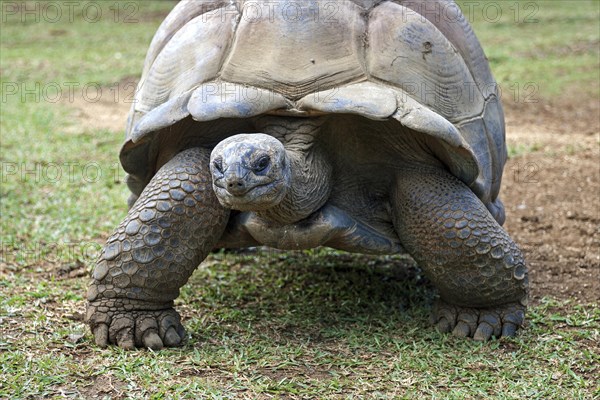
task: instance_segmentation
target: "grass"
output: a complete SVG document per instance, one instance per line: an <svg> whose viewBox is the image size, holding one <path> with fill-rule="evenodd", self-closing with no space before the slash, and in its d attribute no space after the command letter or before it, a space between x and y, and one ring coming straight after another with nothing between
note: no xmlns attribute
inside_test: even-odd
<svg viewBox="0 0 600 400"><path fill-rule="evenodd" d="M540 144L536 143L530 145L526 144L519 144L512 146L508 145L508 157L511 158L517 157L524 154L527 154L538 151L543 147Z"/></svg>
<svg viewBox="0 0 600 400"><path fill-rule="evenodd" d="M0 354L3 382L0 397L20 398L69 394L79 398L104 390L113 397L196 398L201 394L209 398L262 398L289 395L305 398L384 398L425 396L435 398L495 398L587 399L600 389L595 378L599 371L600 310L594 307L545 301L530 312L527 332L517 338L481 344L435 333L427 324L427 311L434 293L409 260L398 257L372 259L323 250L302 252L261 255L213 255L194 275L178 302L192 339L185 347L176 350L127 352L114 348L103 350L93 347L89 335L73 343L70 334L77 338L86 331L80 320L82 281L58 276L54 282L43 282L48 272L12 274L2 289L11 294L0 302L4 327Z"/></svg>
<svg viewBox="0 0 600 400"><path fill-rule="evenodd" d="M566 91L597 97L599 92L598 75L600 48L599 44L598 23L600 16L600 3L596 0L581 0L567 1L543 0L541 1L521 1L507 2L489 1L471 2L459 1L468 19L473 22L473 28L483 45L496 79L501 87L504 101L517 103L530 102L537 102L561 95Z"/></svg>
<svg viewBox="0 0 600 400"><path fill-rule="evenodd" d="M124 133L82 125L67 96L69 83L102 88L102 96L112 96L111 86L139 73L150 38L173 3L169 1L144 2L91 2L102 7L102 18L92 25L77 6L72 22L66 16L55 23L12 12L1 2L0 43L1 108L0 267L0 398L232 398L443 398L468 399L491 398L587 399L600 397L599 372L600 313L597 305L554 300L551 295L530 310L528 329L518 338L480 344L436 333L428 324L427 317L435 293L409 259L398 257L368 258L321 249L303 252L238 255L213 254L197 271L177 302L191 336L187 346L175 350L126 352L115 348L97 349L82 320L86 284L97 250L126 212L126 190L116 154ZM474 13L474 25L501 85L536 81L540 96L550 98L568 90L597 96L598 36L598 1L562 2L536 2L538 22L515 23L507 10L498 22L489 22ZM133 10L136 23L124 23L125 12ZM51 101L58 86L63 96L60 101ZM27 2L26 7L44 6L45 2ZM118 19L109 7L120 9ZM523 18L525 3L519 2Z"/></svg>

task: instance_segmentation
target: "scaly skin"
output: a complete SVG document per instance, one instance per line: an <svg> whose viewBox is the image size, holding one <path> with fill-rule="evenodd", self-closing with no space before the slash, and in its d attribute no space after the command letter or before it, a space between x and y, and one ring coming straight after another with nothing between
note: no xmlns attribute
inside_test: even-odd
<svg viewBox="0 0 600 400"><path fill-rule="evenodd" d="M157 349L167 346L177 346L184 342L185 332L180 322L179 315L173 308L173 300L178 297L180 288L185 284L192 273L214 246L226 227L229 211L221 207L213 192L209 166L209 150L196 148L183 151L160 169L142 193L124 220L109 239L98 260L88 292L87 320L99 346L103 347L109 344L116 344L123 348L146 347Z"/></svg>
<svg viewBox="0 0 600 400"><path fill-rule="evenodd" d="M458 336L487 340L494 336L513 336L523 322L528 292L528 278L524 259L518 247L491 215L483 204L466 185L445 171L426 166L413 166L402 170L397 176L397 185L392 197L394 212L394 223L402 244L413 257L440 291L441 299L431 320L443 332L451 331Z"/></svg>

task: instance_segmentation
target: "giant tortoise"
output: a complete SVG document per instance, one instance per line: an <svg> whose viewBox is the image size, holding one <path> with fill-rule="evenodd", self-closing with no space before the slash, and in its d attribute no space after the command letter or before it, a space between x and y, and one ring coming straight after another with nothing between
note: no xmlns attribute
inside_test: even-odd
<svg viewBox="0 0 600 400"><path fill-rule="evenodd" d="M439 330L479 340L514 335L523 322L528 290L527 268L520 250L503 229L504 209L498 197L506 154L503 112L488 62L468 22L454 2L442 0L338 0L334 1L252 0L182 0L166 18L150 44L120 154L131 193L129 213L108 240L95 267L88 293L87 320L99 346L115 344L124 348L178 346L186 336L172 302L200 262L214 249L268 246L280 249L306 249L321 246L365 254L410 254L439 291L440 298L431 318Z"/></svg>

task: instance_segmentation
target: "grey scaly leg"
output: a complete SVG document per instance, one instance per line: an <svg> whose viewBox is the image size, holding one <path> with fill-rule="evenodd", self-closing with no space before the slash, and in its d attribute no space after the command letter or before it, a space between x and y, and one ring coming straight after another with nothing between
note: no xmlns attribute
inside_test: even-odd
<svg viewBox="0 0 600 400"><path fill-rule="evenodd" d="M442 332L452 331L457 336L472 337L478 340L486 340L493 336L513 336L524 320L528 291L527 271L523 257L517 246L490 214L483 204L466 185L447 172L429 167L414 167L398 172L397 186L392 198L394 206L394 223L402 244L418 263L440 291L441 300L434 311L433 321Z"/></svg>
<svg viewBox="0 0 600 400"><path fill-rule="evenodd" d="M185 336L179 315L173 308L173 300L178 297L180 288L184 285L195 269L213 247L224 231L230 212L221 207L213 192L209 167L210 150L196 148L183 151L160 169L142 193L124 220L109 239L98 260L88 292L87 320L95 337L97 345L103 347L110 343L124 348L147 347L158 349L164 346L176 346L182 343Z"/></svg>

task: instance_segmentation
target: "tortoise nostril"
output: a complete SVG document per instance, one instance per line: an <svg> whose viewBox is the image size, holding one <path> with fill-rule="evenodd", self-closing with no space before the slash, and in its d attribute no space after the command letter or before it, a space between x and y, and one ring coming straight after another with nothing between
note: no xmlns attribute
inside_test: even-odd
<svg viewBox="0 0 600 400"><path fill-rule="evenodd" d="M238 178L229 178L231 179L227 179L226 185L227 189L227 191L234 195L240 195L245 193L246 191L246 185L244 181L242 179Z"/></svg>

